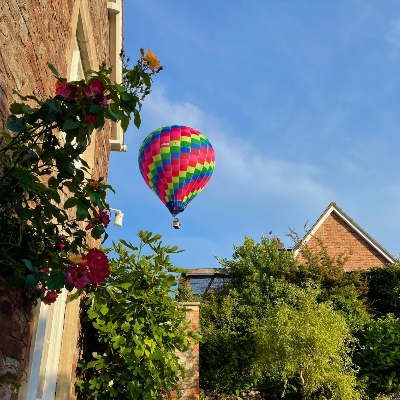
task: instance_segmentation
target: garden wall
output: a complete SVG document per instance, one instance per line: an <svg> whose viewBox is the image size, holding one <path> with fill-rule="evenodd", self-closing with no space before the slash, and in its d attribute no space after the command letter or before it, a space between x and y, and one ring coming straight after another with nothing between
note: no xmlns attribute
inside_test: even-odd
<svg viewBox="0 0 400 400"><path fill-rule="evenodd" d="M181 364L186 368L187 374L187 380L183 384L184 388L183 389L182 400L199 400L199 344L192 343L191 348L186 353L178 352ZM190 330L198 331L199 327L199 309L200 303L196 302L183 302L182 305L186 308L187 320L190 321L189 326Z"/></svg>

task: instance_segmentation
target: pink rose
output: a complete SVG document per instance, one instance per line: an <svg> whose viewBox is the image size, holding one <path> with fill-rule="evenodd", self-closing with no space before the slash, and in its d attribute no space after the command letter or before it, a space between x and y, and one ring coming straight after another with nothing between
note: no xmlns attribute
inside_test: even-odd
<svg viewBox="0 0 400 400"><path fill-rule="evenodd" d="M56 95L60 95L66 99L70 100L74 100L76 98L77 92L77 88L75 85L65 82L57 82Z"/></svg>
<svg viewBox="0 0 400 400"><path fill-rule="evenodd" d="M84 266L79 266L75 267L71 266L67 266L67 275L65 283L67 284L71 284L78 288L81 288L86 286L89 282L88 273L88 269Z"/></svg>
<svg viewBox="0 0 400 400"><path fill-rule="evenodd" d="M94 79L94 80L90 82L88 86L82 89L82 94L88 99L90 99L99 104L104 102L104 86L102 81L98 79Z"/></svg>
<svg viewBox="0 0 400 400"><path fill-rule="evenodd" d="M109 264L108 259L105 253L97 249L91 249L86 255L85 257L89 271L87 275L91 283L96 286L101 283L110 275Z"/></svg>

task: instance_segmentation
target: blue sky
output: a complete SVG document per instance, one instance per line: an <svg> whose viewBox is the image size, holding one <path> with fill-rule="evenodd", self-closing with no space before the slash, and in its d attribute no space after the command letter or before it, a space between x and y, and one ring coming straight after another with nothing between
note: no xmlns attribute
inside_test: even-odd
<svg viewBox="0 0 400 400"><path fill-rule="evenodd" d="M183 0L127 0L125 4L125 51L134 61L141 46L155 51L165 69L154 79L154 90L143 104L142 125L138 131L132 124L125 135L128 153L111 153L109 180L118 193L108 197L111 207L121 209L125 214L123 227L108 229L112 240L124 239L135 243L140 229L162 234L165 243L178 246L186 252L173 257L174 263L185 268L207 268L219 266L214 256L231 257L233 244L242 244L245 235L258 239L272 230L288 247L293 244L285 235L291 227L303 236L305 222L310 227L333 200L373 237L395 256L400 255L400 90L400 2L393 0L382 2L363 0L310 1L282 0L205 0L198 2ZM167 209L142 180L138 168L137 153L142 140L157 127L172 124L188 125L204 133L213 145L216 153L216 167L211 181L181 215L182 230L174 230L171 226L172 219Z"/></svg>

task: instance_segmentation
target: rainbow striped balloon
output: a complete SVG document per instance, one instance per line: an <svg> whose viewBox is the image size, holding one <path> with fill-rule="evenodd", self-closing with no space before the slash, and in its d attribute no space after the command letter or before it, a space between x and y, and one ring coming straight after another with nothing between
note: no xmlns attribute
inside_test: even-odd
<svg viewBox="0 0 400 400"><path fill-rule="evenodd" d="M215 154L212 146L206 137L198 131L190 127L175 125L158 128L147 136L140 147L138 156L139 168L143 178L152 191L157 195L166 206L170 212L174 216L183 211L196 195L202 191L209 181L213 172L215 164Z"/></svg>

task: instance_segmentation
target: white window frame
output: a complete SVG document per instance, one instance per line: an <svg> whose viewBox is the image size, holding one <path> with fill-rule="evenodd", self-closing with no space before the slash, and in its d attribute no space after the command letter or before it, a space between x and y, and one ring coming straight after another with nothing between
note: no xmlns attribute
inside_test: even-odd
<svg viewBox="0 0 400 400"><path fill-rule="evenodd" d="M37 328L33 339L34 347L28 384L27 395L26 400L54 400L56 395L56 389L64 324L66 305L68 294L67 289L62 289L55 303L51 305L47 305L42 302L36 307L40 307ZM76 81L85 78L82 60L82 55L78 43L78 33L76 34L72 55L71 68L69 81ZM37 397L40 380L43 379L43 392L41 397ZM47 340L47 355L46 360L42 359ZM77 168L81 168L81 162L77 161L75 165Z"/></svg>
<svg viewBox="0 0 400 400"><path fill-rule="evenodd" d="M109 17L109 31L110 53L110 61L112 69L111 82L122 83L122 61L120 57L120 53L123 47L123 23L122 0L113 0L107 2L108 13ZM124 142L124 132L121 126L121 124L113 121L111 128L111 137L110 141L111 147L111 151L120 151L124 152L128 150Z"/></svg>

